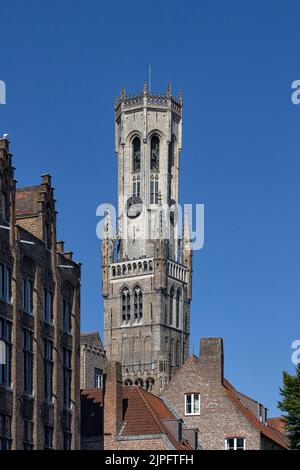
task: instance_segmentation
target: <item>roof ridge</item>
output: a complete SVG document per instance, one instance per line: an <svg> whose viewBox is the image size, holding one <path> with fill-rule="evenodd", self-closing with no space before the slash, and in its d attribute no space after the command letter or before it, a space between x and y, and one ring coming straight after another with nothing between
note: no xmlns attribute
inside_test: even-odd
<svg viewBox="0 0 300 470"><path fill-rule="evenodd" d="M229 396L232 400L238 407L247 419L263 434L270 439L274 440L278 444L288 449L289 447L288 443L288 439L279 431L275 432L273 428L267 425L262 424L258 419L240 399L237 395L238 392L231 384L226 378L223 382L224 387L227 391Z"/></svg>

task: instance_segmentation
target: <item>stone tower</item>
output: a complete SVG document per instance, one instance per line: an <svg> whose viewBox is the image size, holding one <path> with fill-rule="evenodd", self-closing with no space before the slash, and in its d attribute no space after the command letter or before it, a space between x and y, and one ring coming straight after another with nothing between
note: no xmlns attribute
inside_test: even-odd
<svg viewBox="0 0 300 470"><path fill-rule="evenodd" d="M191 285L192 279L192 261L188 219L186 214L182 225L176 222L181 219L178 205L179 167L179 157L182 145L182 97L173 98L169 84L165 95L150 94L145 81L143 90L139 95L127 96L124 88L115 102L115 149L118 161L118 198L117 233L113 234L109 211L106 216L102 245L102 292L104 300L104 325L105 347L109 359L121 362L124 385L138 384L157 393L165 386L174 372L187 358L189 350Z"/></svg>

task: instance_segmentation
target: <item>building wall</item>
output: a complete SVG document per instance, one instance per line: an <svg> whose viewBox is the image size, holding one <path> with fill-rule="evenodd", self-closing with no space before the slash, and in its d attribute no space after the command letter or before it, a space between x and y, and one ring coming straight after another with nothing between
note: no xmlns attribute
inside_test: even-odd
<svg viewBox="0 0 300 470"><path fill-rule="evenodd" d="M240 411L228 395L222 384L223 376L223 348L221 340L213 343L212 347L209 346L209 340L207 340L207 354L200 354L200 359L192 355L178 371L163 391L161 395L171 406L180 418L182 418L189 427L199 429L199 443L204 450L224 450L225 446L225 439L231 437L242 437L246 439L246 449L261 449L261 444L260 433ZM185 414L185 394L190 393L200 393L200 415L190 416ZM205 343L202 348L205 349Z"/></svg>
<svg viewBox="0 0 300 470"><path fill-rule="evenodd" d="M95 345L94 341L89 341L88 336L90 335L82 335L81 339L80 350L80 386L81 390L85 389L96 388L95 379L95 368L99 369L103 371L107 362L105 352L100 341L100 339Z"/></svg>
<svg viewBox="0 0 300 470"><path fill-rule="evenodd" d="M148 450L152 451L161 450L170 450L170 449L162 438L152 438L150 437L146 439L128 439L124 440L112 439L106 439L105 450L134 450L138 451L143 450Z"/></svg>
<svg viewBox="0 0 300 470"><path fill-rule="evenodd" d="M0 414L11 417L11 449L23 449L25 438L24 420L33 423L33 438L30 442L34 449L44 449L44 426L53 427L53 449L63 449L63 432L68 432L72 434L71 446L74 450L80 448L80 381L79 370L80 366L79 349L80 325L80 266L73 261L71 253L64 253L62 244L56 241L56 217L54 197L49 175L43 175L41 185L29 191L33 196L35 212L25 213L31 210L27 202L28 191L22 189L18 195L23 206L20 213L16 215L15 202L15 189L9 145L7 139L0 139L0 188L6 187L9 196L10 214L8 223L10 230L0 229L0 262L12 268L12 302L0 300L0 319L10 323L12 327L12 346L11 385L0 385ZM24 328L33 333L33 390L31 396L24 394L24 373L23 332ZM44 393L44 338L53 342L53 403L46 403ZM64 406L63 388L63 364L64 348L71 349L71 409L66 410ZM33 314L25 312L23 306L23 277L33 281ZM63 332L63 303L67 293L71 293L72 315L71 319L72 327L70 334ZM44 288L53 293L53 324L46 323L44 319ZM73 269L62 269L58 265L71 265ZM26 229L33 229L33 234ZM26 203L22 202L23 195Z"/></svg>

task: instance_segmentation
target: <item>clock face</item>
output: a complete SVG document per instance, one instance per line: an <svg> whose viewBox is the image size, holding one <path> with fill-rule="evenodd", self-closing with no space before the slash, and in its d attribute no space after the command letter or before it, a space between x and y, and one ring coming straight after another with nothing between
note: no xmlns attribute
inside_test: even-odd
<svg viewBox="0 0 300 470"><path fill-rule="evenodd" d="M127 217L131 219L135 219L136 218L141 214L143 207L143 203L142 199L138 196L133 196L127 200Z"/></svg>

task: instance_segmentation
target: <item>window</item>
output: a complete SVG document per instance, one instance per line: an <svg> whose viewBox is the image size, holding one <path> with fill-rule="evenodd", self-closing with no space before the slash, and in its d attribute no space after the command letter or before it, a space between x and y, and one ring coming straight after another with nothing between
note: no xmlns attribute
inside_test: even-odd
<svg viewBox="0 0 300 470"><path fill-rule="evenodd" d="M11 388L11 369L12 347L12 324L6 320L0 317L0 340L4 343L5 353L5 363L0 365L0 385L1 385L7 388Z"/></svg>
<svg viewBox="0 0 300 470"><path fill-rule="evenodd" d="M63 449L66 450L71 450L71 448L72 434L70 432L64 431L63 436Z"/></svg>
<svg viewBox="0 0 300 470"><path fill-rule="evenodd" d="M179 327L180 313L181 295L180 289L177 290L176 301L176 325L177 329Z"/></svg>
<svg viewBox="0 0 300 470"><path fill-rule="evenodd" d="M64 300L63 307L63 328L65 332L70 333L71 333L72 329L72 304L69 302Z"/></svg>
<svg viewBox="0 0 300 470"><path fill-rule="evenodd" d="M98 368L95 368L95 388L102 388L103 386L103 370Z"/></svg>
<svg viewBox="0 0 300 470"><path fill-rule="evenodd" d="M156 135L152 137L151 142L151 158L150 166L151 170L159 170L159 158L160 144L159 139Z"/></svg>
<svg viewBox="0 0 300 470"><path fill-rule="evenodd" d="M49 426L44 426L44 449L53 449L53 428Z"/></svg>
<svg viewBox="0 0 300 470"><path fill-rule="evenodd" d="M65 408L70 409L71 407L71 379L72 375L71 362L71 350L64 348L63 353L64 380L63 383L64 388L63 393L64 391L64 404Z"/></svg>
<svg viewBox="0 0 300 470"><path fill-rule="evenodd" d="M174 295L175 293L173 285L170 291L169 308L169 324L172 325L173 323L173 315Z"/></svg>
<svg viewBox="0 0 300 470"><path fill-rule="evenodd" d="M143 313L143 296L142 292L140 288L136 288L134 291L134 322L138 322L142 321Z"/></svg>
<svg viewBox="0 0 300 470"><path fill-rule="evenodd" d="M153 180L151 181L150 182L150 204L158 204L158 180Z"/></svg>
<svg viewBox="0 0 300 470"><path fill-rule="evenodd" d="M7 194L4 192L2 192L1 195L1 207L2 219L4 222L8 222L8 201Z"/></svg>
<svg viewBox="0 0 300 470"><path fill-rule="evenodd" d="M245 450L245 439L243 438L237 437L235 438L231 438L225 439L225 450Z"/></svg>
<svg viewBox="0 0 300 470"><path fill-rule="evenodd" d="M192 393L194 394L186 394L185 397L185 415L200 415L200 394L196 393Z"/></svg>
<svg viewBox="0 0 300 470"><path fill-rule="evenodd" d="M0 299L4 300L6 302L11 303L12 301L12 272L11 268L6 266L2 264L0 264Z"/></svg>
<svg viewBox="0 0 300 470"><path fill-rule="evenodd" d="M3 414L0 414L0 450L10 450L11 448L12 441L11 434L11 417Z"/></svg>
<svg viewBox="0 0 300 470"><path fill-rule="evenodd" d="M53 400L53 342L47 339L44 339L44 398L46 402L52 402Z"/></svg>
<svg viewBox="0 0 300 470"><path fill-rule="evenodd" d="M134 179L133 182L133 196L140 197L140 181Z"/></svg>
<svg viewBox="0 0 300 470"><path fill-rule="evenodd" d="M266 424L267 422L267 410L263 405L259 404L258 406L259 410L259 419L262 423Z"/></svg>
<svg viewBox="0 0 300 470"><path fill-rule="evenodd" d="M133 164L133 171L140 171L141 165L141 146L140 139L137 137L136 136L133 140L132 144Z"/></svg>
<svg viewBox="0 0 300 470"><path fill-rule="evenodd" d="M122 302L122 320L123 324L126 324L130 323L130 295L128 290L126 289L124 289L121 296Z"/></svg>
<svg viewBox="0 0 300 470"><path fill-rule="evenodd" d="M23 329L23 378L24 392L29 395L32 395L33 389L33 332L27 329Z"/></svg>
<svg viewBox="0 0 300 470"><path fill-rule="evenodd" d="M24 420L24 434L23 449L26 450L32 450L34 449L33 440L33 432L34 424L32 421Z"/></svg>
<svg viewBox="0 0 300 470"><path fill-rule="evenodd" d="M29 314L33 314L34 309L33 306L33 282L27 278L23 278L23 310Z"/></svg>
<svg viewBox="0 0 300 470"><path fill-rule="evenodd" d="M46 289L44 289L44 307L43 305L44 313L44 321L50 324L53 324L53 294L49 291Z"/></svg>

